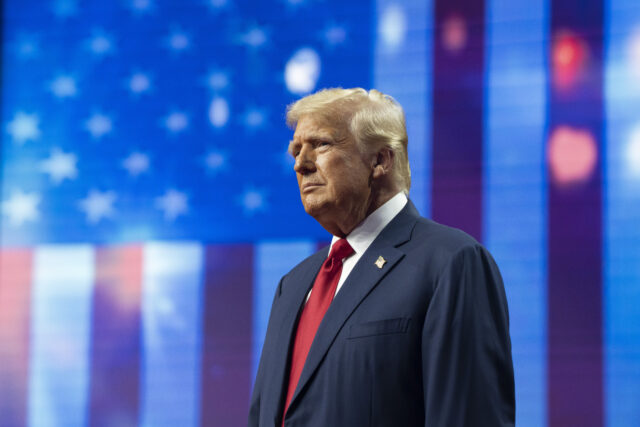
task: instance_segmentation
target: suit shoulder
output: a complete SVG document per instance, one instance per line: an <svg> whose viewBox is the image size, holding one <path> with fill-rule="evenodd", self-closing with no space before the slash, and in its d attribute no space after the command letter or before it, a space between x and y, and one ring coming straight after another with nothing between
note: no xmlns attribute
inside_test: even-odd
<svg viewBox="0 0 640 427"><path fill-rule="evenodd" d="M454 258L463 252L479 250L485 252L486 250L477 240L465 232L459 229L447 226L426 218L420 217L416 223L412 233L410 244L407 250L420 252L424 255L426 255L433 261L443 266L449 263Z"/></svg>
<svg viewBox="0 0 640 427"><path fill-rule="evenodd" d="M489 272L501 282L501 278L498 267L488 250L473 237L461 230L440 224L428 219L420 218L417 222L412 234L411 240L405 249L407 257L416 265L423 266L423 274L431 278L434 284L439 281L441 277L445 277L453 272L462 270L464 265L477 267ZM485 277L481 275L477 277Z"/></svg>
<svg viewBox="0 0 640 427"><path fill-rule="evenodd" d="M459 229L441 224L426 218L420 217L414 230L414 235L419 238L424 238L436 243L443 249L449 249L456 252L466 247L472 246L480 246L480 244L476 239L465 232Z"/></svg>

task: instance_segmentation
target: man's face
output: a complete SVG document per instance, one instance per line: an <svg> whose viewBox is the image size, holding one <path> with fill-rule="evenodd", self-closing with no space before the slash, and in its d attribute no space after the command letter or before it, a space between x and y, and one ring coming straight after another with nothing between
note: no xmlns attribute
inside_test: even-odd
<svg viewBox="0 0 640 427"><path fill-rule="evenodd" d="M373 165L373 156L368 156L361 152L354 138L344 125L333 125L322 119L308 115L301 118L298 122L289 149L295 160L294 169L296 173L302 201L307 213L314 217L322 226L334 235L347 234L365 218L371 201L371 180Z"/></svg>

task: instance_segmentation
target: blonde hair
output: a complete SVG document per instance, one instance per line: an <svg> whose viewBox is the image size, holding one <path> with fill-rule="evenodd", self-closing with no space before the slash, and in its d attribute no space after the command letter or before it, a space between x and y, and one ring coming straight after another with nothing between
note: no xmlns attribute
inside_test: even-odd
<svg viewBox="0 0 640 427"><path fill-rule="evenodd" d="M329 123L343 122L362 149L374 152L386 147L392 151L394 156L393 167L394 178L405 193L409 193L411 181L407 149L408 140L403 109L393 98L374 89L367 91L361 88L347 89L334 88L322 90L307 96L288 106L286 116L287 125L294 129L299 121L303 116L310 115L318 116Z"/></svg>

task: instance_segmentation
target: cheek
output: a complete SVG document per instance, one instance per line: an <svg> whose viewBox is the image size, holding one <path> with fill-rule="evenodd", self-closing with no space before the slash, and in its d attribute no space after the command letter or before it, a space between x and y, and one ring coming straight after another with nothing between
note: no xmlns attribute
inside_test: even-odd
<svg viewBox="0 0 640 427"><path fill-rule="evenodd" d="M368 185L369 176L366 166L361 162L359 158L351 158L348 156L319 156L316 162L316 169L318 174L322 177L324 182L327 184L325 188L332 196L338 197L364 190Z"/></svg>
<svg viewBox="0 0 640 427"><path fill-rule="evenodd" d="M352 161L345 165L344 170L344 176L346 183L347 183L353 186L360 186L369 181L370 170L368 170L364 164L357 159Z"/></svg>
<svg viewBox="0 0 640 427"><path fill-rule="evenodd" d="M318 159L316 163L318 173L322 175L324 179L330 180L332 179L339 180L351 175L353 166L351 161L349 159L338 156L324 156Z"/></svg>
<svg viewBox="0 0 640 427"><path fill-rule="evenodd" d="M357 200L359 196L367 192L369 186L366 174L362 169L351 168L344 171L344 174L339 178L341 179L334 180L334 184L333 191L336 197L337 198L345 200Z"/></svg>

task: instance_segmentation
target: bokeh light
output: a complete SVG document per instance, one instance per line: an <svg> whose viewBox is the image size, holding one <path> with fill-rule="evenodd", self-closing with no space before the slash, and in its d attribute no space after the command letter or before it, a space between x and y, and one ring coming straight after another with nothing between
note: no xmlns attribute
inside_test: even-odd
<svg viewBox="0 0 640 427"><path fill-rule="evenodd" d="M209 119L212 125L217 128L223 127L227 123L229 116L229 109L227 101L223 98L219 97L215 97L212 101L209 108Z"/></svg>
<svg viewBox="0 0 640 427"><path fill-rule="evenodd" d="M553 84L558 88L565 89L572 87L580 77L584 70L588 59L588 49L584 41L572 33L564 31L557 34L553 41L552 50Z"/></svg>
<svg viewBox="0 0 640 427"><path fill-rule="evenodd" d="M627 50L627 57L629 66L631 73L634 77L640 81L640 25L632 34L629 38Z"/></svg>
<svg viewBox="0 0 640 427"><path fill-rule="evenodd" d="M635 178L640 178L640 124L632 132L626 147L626 159L628 167L630 174Z"/></svg>
<svg viewBox="0 0 640 427"><path fill-rule="evenodd" d="M576 129L569 126L559 126L552 133L549 139L548 148L548 160L552 178L554 182L560 185L569 185L581 183L589 179L595 167L597 158L597 148L594 136L587 130Z"/></svg>
<svg viewBox="0 0 640 427"><path fill-rule="evenodd" d="M302 48L295 53L289 60L286 65L285 72L285 80L288 90L294 94L301 95L311 92L315 87L320 74L321 66L320 56L312 48Z"/></svg>
<svg viewBox="0 0 640 427"><path fill-rule="evenodd" d="M394 4L387 7L382 14L379 24L378 30L381 35L381 39L385 46L389 48L396 48L403 44L406 36L407 28L407 22L405 14L403 10L400 6Z"/></svg>
<svg viewBox="0 0 640 427"><path fill-rule="evenodd" d="M466 21L460 16L456 15L452 15L444 22L442 30L442 43L444 48L452 53L456 53L462 50L467 44L468 34Z"/></svg>

